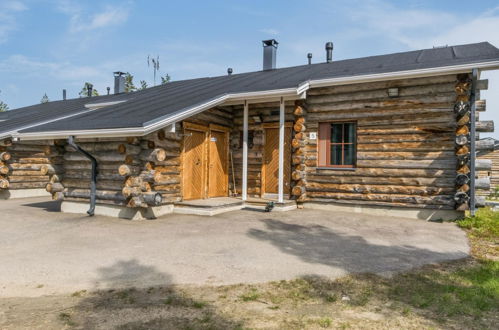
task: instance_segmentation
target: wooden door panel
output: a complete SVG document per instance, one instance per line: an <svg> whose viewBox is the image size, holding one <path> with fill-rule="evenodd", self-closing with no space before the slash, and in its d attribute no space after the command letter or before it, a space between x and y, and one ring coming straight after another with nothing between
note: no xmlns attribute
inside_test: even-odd
<svg viewBox="0 0 499 330"><path fill-rule="evenodd" d="M187 129L185 131L186 135L184 139L183 179L183 198L187 200L190 199L200 199L205 197L205 171L206 166L205 162L206 138L206 132Z"/></svg>
<svg viewBox="0 0 499 330"><path fill-rule="evenodd" d="M228 145L227 147L228 140L227 133L219 131L212 130L210 131L209 148L209 159L208 176L209 180L208 187L208 197L221 197L228 196L228 168L227 163L228 159L227 157Z"/></svg>
<svg viewBox="0 0 499 330"><path fill-rule="evenodd" d="M279 128L265 128L264 160L263 169L263 193L278 193L279 152ZM284 154L284 193L289 195L290 189L291 159L290 141L291 135L291 129L287 127L285 129Z"/></svg>

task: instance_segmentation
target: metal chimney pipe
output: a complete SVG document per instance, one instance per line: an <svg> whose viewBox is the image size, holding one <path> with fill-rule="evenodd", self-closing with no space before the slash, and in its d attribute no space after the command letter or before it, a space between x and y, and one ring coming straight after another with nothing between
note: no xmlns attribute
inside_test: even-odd
<svg viewBox="0 0 499 330"><path fill-rule="evenodd" d="M125 73L124 72L116 71L118 72L114 72L114 79L115 77L114 84L114 94L124 93L125 91L125 76L124 78Z"/></svg>
<svg viewBox="0 0 499 330"><path fill-rule="evenodd" d="M233 71L233 69L232 68L228 68L227 71L227 72L229 76L232 75Z"/></svg>
<svg viewBox="0 0 499 330"><path fill-rule="evenodd" d="M327 63L333 62L332 61L333 43L331 42L327 42L325 46L326 52L326 59Z"/></svg>
<svg viewBox="0 0 499 330"><path fill-rule="evenodd" d="M271 40L266 40L262 41L263 45L263 70L271 70L276 68L276 53L278 45L278 42L274 39L269 39Z"/></svg>
<svg viewBox="0 0 499 330"><path fill-rule="evenodd" d="M110 87L105 88L107 89L107 95L110 95Z"/></svg>
<svg viewBox="0 0 499 330"><path fill-rule="evenodd" d="M87 84L87 96L90 97L92 96L92 91L93 87L90 83L88 86Z"/></svg>
<svg viewBox="0 0 499 330"><path fill-rule="evenodd" d="M312 55L313 57L312 53L308 53L307 56L308 60L308 64L311 65L312 63Z"/></svg>
<svg viewBox="0 0 499 330"><path fill-rule="evenodd" d="M63 89L62 93L63 95L63 100L66 100L67 94L66 96L67 92L66 94L66 89Z"/></svg>

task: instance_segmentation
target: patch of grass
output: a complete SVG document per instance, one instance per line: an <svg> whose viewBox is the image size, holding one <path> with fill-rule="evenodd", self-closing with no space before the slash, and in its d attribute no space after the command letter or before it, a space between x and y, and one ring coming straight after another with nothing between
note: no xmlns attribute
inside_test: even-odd
<svg viewBox="0 0 499 330"><path fill-rule="evenodd" d="M35 287L37 288L42 288L45 286L42 284L40 284Z"/></svg>
<svg viewBox="0 0 499 330"><path fill-rule="evenodd" d="M71 294L72 297L80 297L84 295L87 291L88 290L79 290L81 291L76 291Z"/></svg>
<svg viewBox="0 0 499 330"><path fill-rule="evenodd" d="M457 223L459 227L464 228L470 230L472 235L483 238L488 238L499 237L499 212L495 212L488 208L482 208L477 211L476 216L473 217L469 216L461 220L458 220Z"/></svg>
<svg viewBox="0 0 499 330"><path fill-rule="evenodd" d="M61 312L60 314L59 312L58 319L61 321L66 325L70 326L74 326L75 325L75 321L74 323L70 314L65 312Z"/></svg>
<svg viewBox="0 0 499 330"><path fill-rule="evenodd" d="M450 316L465 315L475 317L481 316L483 312L495 310L499 310L499 262L491 261L483 261L472 267L465 267L455 270L435 270L424 272L406 274L398 277L393 286L389 288L389 297L394 300L400 301L421 309L429 309L441 316Z"/></svg>
<svg viewBox="0 0 499 330"><path fill-rule="evenodd" d="M323 328L329 328L332 324L332 319L328 317L324 317L319 319L318 318L317 323L318 325Z"/></svg>
<svg viewBox="0 0 499 330"><path fill-rule="evenodd" d="M260 298L260 294L258 293L256 288L251 288L251 290L239 296L240 299L245 302L254 301L255 301Z"/></svg>
<svg viewBox="0 0 499 330"><path fill-rule="evenodd" d="M197 309L201 309L207 306L207 303L202 301L195 301L192 303L192 307L193 307Z"/></svg>

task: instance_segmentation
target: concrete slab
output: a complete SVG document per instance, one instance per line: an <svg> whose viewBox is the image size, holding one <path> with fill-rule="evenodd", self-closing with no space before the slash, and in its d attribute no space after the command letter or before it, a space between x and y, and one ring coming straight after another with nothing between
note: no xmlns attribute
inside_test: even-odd
<svg viewBox="0 0 499 330"><path fill-rule="evenodd" d="M21 198L25 198L42 197L51 196L50 192L49 194L45 189L8 189L6 190L0 190L0 200L12 199Z"/></svg>
<svg viewBox="0 0 499 330"><path fill-rule="evenodd" d="M207 284L212 285L262 282L294 278L306 275L318 275L333 278L356 272L369 272L384 274L405 270L425 264L467 257L469 250L465 233L451 223L436 223L402 218L306 209L286 212L270 212L241 210L208 217L174 214L167 215L152 221L125 221L115 218L100 216L91 217L60 212L60 203L43 198L1 201L0 232L0 296L35 296L105 288L118 288L130 286L143 287L171 284Z"/></svg>

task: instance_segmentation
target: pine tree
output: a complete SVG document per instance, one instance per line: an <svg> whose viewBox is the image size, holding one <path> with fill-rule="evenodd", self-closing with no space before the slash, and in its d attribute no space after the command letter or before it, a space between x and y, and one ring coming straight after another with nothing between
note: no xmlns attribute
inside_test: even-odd
<svg viewBox="0 0 499 330"><path fill-rule="evenodd" d="M165 84L169 82L170 82L171 78L169 75L170 74L167 74L163 77L161 77L161 84Z"/></svg>
<svg viewBox="0 0 499 330"><path fill-rule="evenodd" d="M133 79L135 77L128 72L127 72L124 77L125 77L125 92L130 92L135 91L138 89L134 86Z"/></svg>
<svg viewBox="0 0 499 330"><path fill-rule="evenodd" d="M145 80L141 80L140 83L141 87L139 88L142 90L146 89L148 86L146 81Z"/></svg>
<svg viewBox="0 0 499 330"><path fill-rule="evenodd" d="M0 112L8 111L9 109L8 105L2 101L0 99ZM1 90L0 92L1 94Z"/></svg>

